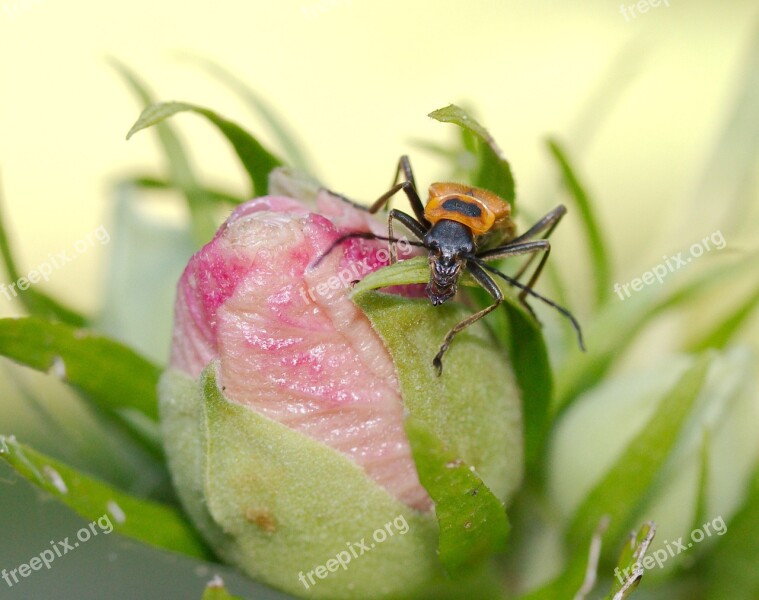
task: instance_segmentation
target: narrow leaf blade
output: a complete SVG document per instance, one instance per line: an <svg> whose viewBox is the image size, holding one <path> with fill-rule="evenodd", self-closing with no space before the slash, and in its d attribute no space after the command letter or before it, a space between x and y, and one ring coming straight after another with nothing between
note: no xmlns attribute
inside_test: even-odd
<svg viewBox="0 0 759 600"><path fill-rule="evenodd" d="M550 424L550 414L549 410L554 389L552 372L546 343L539 326L525 311L513 303L507 302L504 307L508 321L508 344L509 354L521 392L525 433L525 457L528 469L535 469L539 478L542 470L541 460L546 455L542 452ZM498 327L497 331L504 330Z"/></svg>
<svg viewBox="0 0 759 600"><path fill-rule="evenodd" d="M743 276L745 272L755 266L757 257L755 253L730 264L721 264L663 290L644 290L624 301L612 302L604 306L586 331L587 352L572 351L560 369L556 378L557 388L551 411L554 415L566 409L584 391L596 385L628 348L647 324L663 312L684 306L696 299L700 293L728 279Z"/></svg>
<svg viewBox="0 0 759 600"><path fill-rule="evenodd" d="M120 181L117 185L132 185L139 189L152 190L177 190L181 192L181 187L175 182L163 178L145 175L137 175ZM212 188L202 187L201 191L211 202L223 205L237 206L246 200L226 190Z"/></svg>
<svg viewBox="0 0 759 600"><path fill-rule="evenodd" d="M213 206L204 193L195 176L193 167L189 157L178 135L168 123L158 123L156 130L157 136L166 157L170 174L170 180L175 183L185 196L192 219L193 234L197 244L203 244L210 240L217 229L217 225L213 210ZM151 93L136 74L119 61L111 60L111 64L125 80L144 106L148 106L154 101Z"/></svg>
<svg viewBox="0 0 759 600"><path fill-rule="evenodd" d="M609 300L612 289L612 271L609 259L609 247L603 237L602 231L597 219L595 209L585 186L581 181L569 159L566 152L556 139L548 139L548 145L549 149L559 169L563 183L579 211L585 231L591 265L591 271L595 285L595 301L597 306L603 305Z"/></svg>
<svg viewBox="0 0 759 600"><path fill-rule="evenodd" d="M47 321L36 317L0 319L0 355L42 372L52 374L82 392L97 411L121 423L142 442L154 456L160 456L161 448L156 436L146 436L145 428L155 427L158 418L156 386L160 372L158 368L128 348L108 338L66 324Z"/></svg>
<svg viewBox="0 0 759 600"><path fill-rule="evenodd" d="M12 436L0 436L0 457L31 483L49 493L85 518L93 520L108 515L114 531L154 546L198 558L211 559L212 555L193 528L186 522L182 514L175 508L154 502L133 497L17 442Z"/></svg>
<svg viewBox="0 0 759 600"><path fill-rule="evenodd" d="M691 352L699 352L711 348L723 348L737 336L742 330L743 325L749 320L759 305L759 286L757 286L739 306L724 316L706 332L702 332L698 337L687 346Z"/></svg>
<svg viewBox="0 0 759 600"><path fill-rule="evenodd" d="M720 600L727 598L734 600L753 600L759 596L759 571L756 567L757 556L759 556L759 500L759 470L755 477L753 486L744 505L730 521L726 530L729 534L720 536L718 543L707 557L705 566L707 577L706 600Z"/></svg>
<svg viewBox="0 0 759 600"><path fill-rule="evenodd" d="M156 388L160 369L121 344L87 330L77 329L65 324L50 322L34 317L0 319L0 354L22 364L43 372L50 372L101 401L104 408L111 410L126 408L136 409L151 419L158 419Z"/></svg>
<svg viewBox="0 0 759 600"><path fill-rule="evenodd" d="M656 477L675 443L683 425L701 391L711 359L709 354L700 355L669 392L662 398L657 409L640 432L626 447L612 466L590 492L576 512L568 528L567 535L570 544L580 544L591 535L596 524L603 515L610 515L611 522L607 535L609 539L617 539L623 535L644 496Z"/></svg>
<svg viewBox="0 0 759 600"><path fill-rule="evenodd" d="M150 126L158 124L177 113L190 111L203 116L216 126L232 146L251 180L252 190L253 195L266 195L268 191L268 175L275 168L282 165L282 161L267 150L250 134L237 124L208 109L187 103L179 102L166 102L151 105L145 108L137 121L127 134L127 140L137 132Z"/></svg>

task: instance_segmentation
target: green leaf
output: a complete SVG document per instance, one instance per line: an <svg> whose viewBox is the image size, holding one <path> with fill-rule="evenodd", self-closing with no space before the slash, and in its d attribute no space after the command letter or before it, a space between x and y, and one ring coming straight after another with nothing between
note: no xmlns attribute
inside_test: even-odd
<svg viewBox="0 0 759 600"><path fill-rule="evenodd" d="M314 173L305 155L301 150L293 135L280 116L276 114L276 110L246 83L224 67L212 60L197 56L189 56L188 58L200 66L208 73L237 93L242 98L255 114L259 115L272 134L273 138L277 141L289 163L301 171L309 173Z"/></svg>
<svg viewBox="0 0 759 600"><path fill-rule="evenodd" d="M562 180L579 211L585 231L591 263L591 272L593 276L595 285L595 297L596 305L600 306L608 302L612 291L612 271L608 256L609 251L596 217L593 204L583 184L578 177L575 169L570 162L565 151L556 139L548 139L548 147L560 170Z"/></svg>
<svg viewBox="0 0 759 600"><path fill-rule="evenodd" d="M741 332L744 325L753 314L759 304L759 286L757 286L744 302L724 316L706 332L701 332L699 336L687 345L690 352L699 352L711 348L723 348Z"/></svg>
<svg viewBox="0 0 759 600"><path fill-rule="evenodd" d="M705 570L707 575L705 587L707 600L723 600L728 597L732 600L755 600L759 595L759 571L756 567L759 554L759 483L759 471L757 471L746 501L742 507L729 522L726 530L720 536L717 544L706 558Z"/></svg>
<svg viewBox="0 0 759 600"><path fill-rule="evenodd" d="M77 471L66 465L17 442L13 436L0 436L0 456L22 476L36 486L48 492L86 519L101 520L103 532L110 522L114 531L160 548L203 559L212 559L211 555L196 532L186 521L179 511L169 506L130 496L104 483Z"/></svg>
<svg viewBox="0 0 759 600"><path fill-rule="evenodd" d="M705 428L703 431L699 459L699 474L696 492L696 505L692 524L689 530L694 531L700 528L703 523L708 519L707 507L710 478L710 457L709 453L710 437L710 430Z"/></svg>
<svg viewBox="0 0 759 600"><path fill-rule="evenodd" d="M504 505L493 494L471 468L443 445L437 437L424 422L409 416L404 423L421 482L435 503L435 511L440 527L438 551L441 562L451 574L462 574L473 565L494 554L505 550L509 526Z"/></svg>
<svg viewBox="0 0 759 600"><path fill-rule="evenodd" d="M601 539L609 519L603 518L592 537L588 554L576 551L562 573L549 583L536 590L520 596L519 600L553 600L559 598L572 598L576 600L583 600L588 597L596 583L598 563L601 551ZM629 597L639 584L644 571L639 561L642 560L655 534L655 525L650 522L640 528L637 534L632 532L628 541L623 547L615 569L611 593L604 600L623 600Z"/></svg>
<svg viewBox="0 0 759 600"><path fill-rule="evenodd" d="M36 317L0 319L0 355L37 370L51 374L78 389L97 411L121 423L155 456L162 455L156 423L158 417L156 387L160 371L157 367L121 344L85 329L79 329L63 323L50 322Z"/></svg>
<svg viewBox="0 0 759 600"><path fill-rule="evenodd" d="M597 528L589 542L587 553L579 549L573 553L562 573L546 584L519 597L519 600L552 600L560 598L573 598L573 600L584 600L596 581L602 541L602 535L608 525L608 519L604 517L599 523Z"/></svg>
<svg viewBox="0 0 759 600"><path fill-rule="evenodd" d="M682 282L674 283L666 288L648 289L641 291L627 299L605 305L585 330L587 352L572 350L560 368L556 378L557 388L551 413L555 415L566 409L584 391L596 385L618 360L624 355L624 351L648 323L665 311L684 306L693 301L705 290L724 283L726 279L742 277L747 269L754 269L758 255L754 253L730 264L720 264Z"/></svg>
<svg viewBox="0 0 759 600"><path fill-rule="evenodd" d="M212 238L216 231L217 227L213 204L205 194L194 174L194 169L179 137L172 127L165 123L159 123L156 129L157 135L167 160L169 172L169 179L185 196L192 219L193 234L197 245L203 245ZM155 101L147 88L138 78L135 73L120 62L112 59L110 63L121 75L125 80L144 106L150 105Z"/></svg>
<svg viewBox="0 0 759 600"><path fill-rule="evenodd" d="M607 535L611 539L619 539L625 531L670 453L688 416L702 388L711 359L711 355L705 354L700 356L669 392L662 397L657 409L640 432L626 447L613 465L587 495L572 519L567 531L567 538L570 544L579 545L589 537L601 517L608 514L612 519Z"/></svg>
<svg viewBox="0 0 759 600"><path fill-rule="evenodd" d="M542 467L541 460L545 458L543 449L550 426L550 416L549 409L554 387L553 376L546 344L538 323L521 308L507 301L504 305L508 323L508 347L510 359L521 391L525 432L525 457L528 468L537 468L539 478ZM496 331L504 331L501 327Z"/></svg>
<svg viewBox="0 0 759 600"><path fill-rule="evenodd" d="M624 600L629 597L638 586L644 574L644 569L640 562L645 555L655 534L655 525L651 521L642 526L636 534L632 533L628 542L624 545L617 564L610 594L605 598L609 600Z"/></svg>
<svg viewBox="0 0 759 600"><path fill-rule="evenodd" d="M149 176L135 176L120 181L117 185L125 184L134 186L141 189L152 190L172 190L176 189L181 191L177 184L169 180L157 177ZM218 189L202 187L202 191L209 201L219 204L236 206L244 202L244 199L230 192Z"/></svg>
<svg viewBox="0 0 759 600"><path fill-rule="evenodd" d="M515 207L515 185L510 166L492 137L487 130L463 109L452 104L446 107L431 112L428 116L441 122L452 123L462 128L467 134L464 140L468 140L471 133L477 141L478 168L472 184L476 186L492 191L510 204L513 211Z"/></svg>
<svg viewBox="0 0 759 600"><path fill-rule="evenodd" d="M39 291L34 286L18 292L12 290L14 295L29 313L44 318L55 319L68 324L79 327L84 326L87 322L87 318L59 302L50 296ZM6 272L11 282L18 282L22 276L16 264L11 247L4 220L4 200L0 186L0 252ZM10 293L4 288L6 294Z"/></svg>
<svg viewBox="0 0 759 600"><path fill-rule="evenodd" d="M137 132L150 126L158 124L177 113L189 111L203 116L216 126L233 147L251 180L251 195L256 196L262 196L268 194L268 175L276 167L282 165L281 160L275 157L259 143L256 139L237 124L208 109L187 103L178 102L155 103L145 108L137 121L127 134L127 140Z"/></svg>
<svg viewBox="0 0 759 600"><path fill-rule="evenodd" d="M412 258L398 262L370 273L366 276L353 287L352 294L355 296L365 291L373 290L391 286L424 283L429 282L429 268L427 258L423 256L417 256Z"/></svg>
<svg viewBox="0 0 759 600"><path fill-rule="evenodd" d="M241 597L232 595L227 591L223 581L217 576L209 582L206 587L201 600L245 600Z"/></svg>

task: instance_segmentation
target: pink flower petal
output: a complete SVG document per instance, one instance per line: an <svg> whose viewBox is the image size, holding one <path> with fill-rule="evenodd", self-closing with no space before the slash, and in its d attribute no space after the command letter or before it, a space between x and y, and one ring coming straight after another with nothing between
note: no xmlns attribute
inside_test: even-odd
<svg viewBox="0 0 759 600"><path fill-rule="evenodd" d="M386 264L386 244L364 240L351 240L325 258L316 270L308 267L345 231L368 230L383 233L383 225L365 213L325 193L316 200L322 214L313 213L300 203L285 197L264 197L239 206L211 242L192 258L179 283L171 364L196 378L210 361L220 358L219 380L227 397L342 452L365 470L366 474L404 503L426 511L432 503L418 479L403 425L403 405L392 359L364 314L348 299L349 283Z"/></svg>

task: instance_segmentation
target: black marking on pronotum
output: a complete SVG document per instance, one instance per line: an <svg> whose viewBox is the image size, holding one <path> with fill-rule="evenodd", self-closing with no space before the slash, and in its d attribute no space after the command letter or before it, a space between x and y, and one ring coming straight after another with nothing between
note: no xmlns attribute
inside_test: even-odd
<svg viewBox="0 0 759 600"><path fill-rule="evenodd" d="M472 202L467 202L457 199L447 199L442 204L443 208L449 211L456 212L466 216L475 217L481 216L482 210L480 206Z"/></svg>

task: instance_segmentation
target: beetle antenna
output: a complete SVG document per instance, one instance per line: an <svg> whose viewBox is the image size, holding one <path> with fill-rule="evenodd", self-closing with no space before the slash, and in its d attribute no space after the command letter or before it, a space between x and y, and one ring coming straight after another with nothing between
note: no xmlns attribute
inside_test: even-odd
<svg viewBox="0 0 759 600"><path fill-rule="evenodd" d="M535 297L554 308L567 318L569 319L576 332L580 348L584 351L586 350L583 339L581 328L578 322L571 312L553 301L536 292L530 287L519 282L515 279L503 273L475 256L468 259L471 260L486 270L500 277L513 286L518 288Z"/></svg>
<svg viewBox="0 0 759 600"><path fill-rule="evenodd" d="M391 242L403 242L415 247L427 247L421 242L411 240L404 238L398 238L379 235L372 232L351 232L340 236L331 244L327 250L323 253L310 265L310 269L316 268L334 249L349 239L364 239L379 240Z"/></svg>

